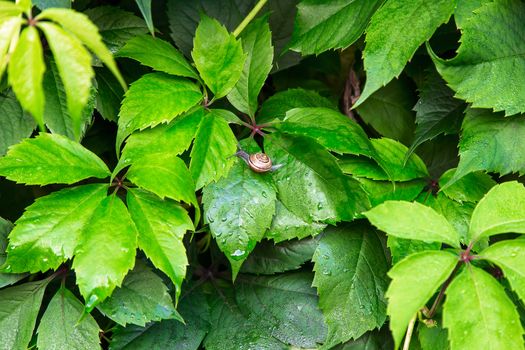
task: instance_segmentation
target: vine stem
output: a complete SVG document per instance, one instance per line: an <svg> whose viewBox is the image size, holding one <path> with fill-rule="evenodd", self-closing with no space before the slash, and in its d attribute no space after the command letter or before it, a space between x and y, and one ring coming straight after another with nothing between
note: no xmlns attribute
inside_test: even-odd
<svg viewBox="0 0 525 350"><path fill-rule="evenodd" d="M450 275L447 279L443 284L441 289L432 306L427 315L424 315L428 318L431 319L434 315L437 309L437 308L444 297L446 289L447 289L449 285L452 281L456 273L459 269L463 262L459 261Z"/></svg>
<svg viewBox="0 0 525 350"><path fill-rule="evenodd" d="M237 27L233 32L234 37L238 37L240 34L251 21L257 14L267 2L269 0L259 0L257 4L254 7L243 20Z"/></svg>
<svg viewBox="0 0 525 350"><path fill-rule="evenodd" d="M411 319L409 324L407 330L403 347L403 350L408 350L410 347L411 338L413 333L414 325L415 327L415 323L417 316L417 312L412 319Z"/></svg>

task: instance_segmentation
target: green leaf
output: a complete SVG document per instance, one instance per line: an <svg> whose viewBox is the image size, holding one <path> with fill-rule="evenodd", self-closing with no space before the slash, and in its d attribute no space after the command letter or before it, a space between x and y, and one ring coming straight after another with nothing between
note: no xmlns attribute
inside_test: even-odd
<svg viewBox="0 0 525 350"><path fill-rule="evenodd" d="M276 194L271 182L270 175L255 173L241 160L237 159L227 176L214 183L210 184L204 188L202 200L206 214L206 221L209 225L211 233L216 240L220 250L225 253L232 266L234 280L243 262L254 248L256 243L262 239L266 230L270 227L275 210Z"/></svg>
<svg viewBox="0 0 525 350"><path fill-rule="evenodd" d="M131 39L119 50L117 56L130 58L138 61L142 64L151 67L157 71L168 73L173 75L198 79L198 76L194 69L177 49L167 42L149 35L143 35Z"/></svg>
<svg viewBox="0 0 525 350"><path fill-rule="evenodd" d="M272 223L265 235L266 238L271 239L276 243L296 238L301 239L310 236L315 236L321 232L326 226L326 224L315 222L309 222L298 216L286 208L286 207L280 200L276 200L276 208Z"/></svg>
<svg viewBox="0 0 525 350"><path fill-rule="evenodd" d="M394 266L388 273L392 280L386 294L389 300L387 310L390 317L390 325L396 344L397 349L405 333L405 331L410 321L420 309L424 307L427 302L441 285L451 274L459 260L457 256L445 251L424 251L409 256Z"/></svg>
<svg viewBox="0 0 525 350"><path fill-rule="evenodd" d="M167 123L179 115L187 111L202 100L202 94L198 86L185 78L173 77L163 73L151 73L143 76L132 84L130 88L127 92L123 101L119 116L119 128L117 138L117 144L120 145L126 136L130 135L134 130L142 130L148 127L152 127L162 123Z"/></svg>
<svg viewBox="0 0 525 350"><path fill-rule="evenodd" d="M38 31L35 27L29 26L24 29L21 34L17 44L10 58L8 69L8 80L18 100L24 109L30 112L33 117L41 127L44 131L44 92L42 86L43 77L45 69L45 65L43 57L43 51L39 36Z"/></svg>
<svg viewBox="0 0 525 350"><path fill-rule="evenodd" d="M83 231L80 241L75 250L75 258L73 262L73 268L76 274L76 280L82 295L86 302L86 311L90 312L97 304L105 300L113 291L115 287L120 286L129 269L133 268L135 261L135 251L137 244L137 231L124 203L115 195L111 195L102 200L95 210L89 222Z"/></svg>
<svg viewBox="0 0 525 350"><path fill-rule="evenodd" d="M447 289L445 302L443 308L443 324L448 330L451 349L463 349L467 350L484 348L499 349L524 349L523 332L515 305L511 302L502 286L488 273L474 266L469 265L453 281Z"/></svg>
<svg viewBox="0 0 525 350"><path fill-rule="evenodd" d="M419 99L414 108L416 112L416 123L415 138L409 150L409 154L413 152L418 146L424 142L432 139L441 134L447 134L456 133L459 131L465 106L463 102L453 98L453 91L445 85L444 81L435 71L431 71L427 76L420 90Z"/></svg>
<svg viewBox="0 0 525 350"><path fill-rule="evenodd" d="M525 34L525 29L520 24L525 13L525 4L518 0L499 0L494 2L487 2L474 13L464 24L462 28L461 44L454 58L447 60L440 59L429 48L429 52L439 72L451 88L456 91L456 97L471 103L473 108L490 108L496 111L504 111L506 116L525 112L525 79L525 67L523 59L525 52L525 44L522 39ZM509 26L516 29L509 32Z"/></svg>
<svg viewBox="0 0 525 350"><path fill-rule="evenodd" d="M416 180L403 182L399 182L394 184L392 182L384 181L376 181L364 178L358 178L359 183L360 182L368 196L371 203L372 207L376 206L388 200L394 200L413 201L421 192L427 184L425 180Z"/></svg>
<svg viewBox="0 0 525 350"><path fill-rule="evenodd" d="M104 44L102 38L96 25L90 21L88 16L70 9L56 8L48 8L41 12L36 18L37 20L42 19L49 19L61 25L63 29L73 35L95 54L108 68L118 80L122 88L126 89L127 85L121 75L113 58L112 54Z"/></svg>
<svg viewBox="0 0 525 350"><path fill-rule="evenodd" d="M117 327L113 333L110 345L110 350L172 349L197 350L209 329L209 307L205 296L200 289L193 289L191 293L182 298L178 306L178 309L184 318L185 324L177 320L164 320L160 322L150 323L143 328L137 326L129 325L125 328Z"/></svg>
<svg viewBox="0 0 525 350"><path fill-rule="evenodd" d="M513 240L507 240L496 243L492 245L488 248L482 251L479 257L483 259L486 259L499 266L502 270L506 279L508 280L512 288L520 298L520 299L525 301L525 241L521 239L515 239Z"/></svg>
<svg viewBox="0 0 525 350"><path fill-rule="evenodd" d="M350 221L369 207L369 201L358 181L344 175L338 166L335 158L324 148L309 138L274 133L271 137L267 136L265 140L265 149L275 165L283 164L280 168L273 172L272 176L279 194L279 199L288 210L307 222L315 221L329 223L334 223L341 220Z"/></svg>
<svg viewBox="0 0 525 350"><path fill-rule="evenodd" d="M474 210L471 221L469 233L472 241L476 241L484 237L488 237L492 235L510 232L521 233L525 233L525 187L520 183L513 181L500 184L493 187L478 204Z"/></svg>
<svg viewBox="0 0 525 350"><path fill-rule="evenodd" d="M443 187L443 189L449 186L467 174L473 172L480 170L484 170L488 172L496 172L504 175L513 172L525 173L525 168L523 161L523 157L525 157L525 144L520 142L515 142L515 140L525 134L525 117L521 116L510 117L504 118L502 113L495 114L487 110L468 109L465 116L462 126L462 133L459 148L460 161L454 175Z"/></svg>
<svg viewBox="0 0 525 350"><path fill-rule="evenodd" d="M283 343L270 335L269 329L260 326L260 318L252 318L244 315L239 307L236 303L233 296L233 290L229 289L220 290L221 294L210 295L210 302L211 328L204 341L204 347L208 350L241 349L248 346L253 349L257 349L286 350L290 348Z"/></svg>
<svg viewBox="0 0 525 350"><path fill-rule="evenodd" d="M77 140L81 132L82 113L89 98L94 72L91 66L91 56L78 39L57 26L48 22L39 22L38 26L44 33L48 43L54 56L57 68L66 93L66 102L67 108L72 120L73 134Z"/></svg>
<svg viewBox="0 0 525 350"><path fill-rule="evenodd" d="M77 143L61 135L41 133L36 138L26 139L21 143L10 148L6 156L0 159L0 175L18 183L44 185L55 183L71 184L90 177L101 178L106 178L110 173L104 162L93 153Z"/></svg>
<svg viewBox="0 0 525 350"><path fill-rule="evenodd" d="M311 287L313 274L309 272L295 272L293 273L281 274L274 276L262 276L258 277L240 276L236 284L236 299L241 310L250 310L250 317L260 320L259 327L271 330L271 335L284 343L301 348L314 348L326 338L326 327L323 320L323 315L317 305L317 295L315 289Z"/></svg>
<svg viewBox="0 0 525 350"><path fill-rule="evenodd" d="M181 286L186 273L186 267L188 263L183 242L183 238L186 232L194 229L193 225L187 213L182 207L171 201L161 199L142 190L130 189L127 195L127 204L132 218L138 230L138 246L159 270L163 271L174 283L176 290L176 297L180 296Z"/></svg>
<svg viewBox="0 0 525 350"><path fill-rule="evenodd" d="M44 112L44 121L52 133L57 133L68 137L73 140L78 141L77 137L74 130L73 119L70 114L67 107L67 98L65 89L59 74L59 72L54 60L50 58L49 66L44 75L43 85L46 101ZM83 107L80 123L80 138L85 132L88 125L91 121L95 103L96 89L92 86L87 104Z"/></svg>
<svg viewBox="0 0 525 350"><path fill-rule="evenodd" d="M440 214L433 209L416 202L392 201L387 201L363 213L373 225L390 235L401 238L411 239L415 239L428 242L443 242L455 247L459 247L459 234L449 222Z"/></svg>
<svg viewBox="0 0 525 350"><path fill-rule="evenodd" d="M425 0L406 1L402 0L389 0L373 15L366 32L366 46L363 54L364 58L364 66L367 73L367 79L365 88L355 106L360 104L381 87L386 85L393 78L399 76L405 65L412 57L420 45L431 37L435 30L442 24L448 21L456 6L456 0L437 0L429 3Z"/></svg>
<svg viewBox="0 0 525 350"><path fill-rule="evenodd" d="M129 323L142 326L151 321L159 321L163 319L177 319L182 322L182 318L175 309L173 302L167 288L161 278L143 263L137 263L132 271L128 274L119 288L116 288L111 296L97 306L102 313L124 327Z"/></svg>
<svg viewBox="0 0 525 350"><path fill-rule="evenodd" d="M98 28L100 34L104 43L109 49L113 53L117 52L127 41L136 36L147 33L148 29L144 20L136 16L130 12L124 11L118 7L108 6L101 6L86 10L84 12Z"/></svg>
<svg viewBox="0 0 525 350"><path fill-rule="evenodd" d="M216 20L202 14L201 20L195 34L194 43L194 47L192 54L195 64L202 78L206 84L214 94L214 99L220 98L228 94L235 85L241 76L246 58L240 42L236 40L234 36L227 31L225 27Z"/></svg>
<svg viewBox="0 0 525 350"><path fill-rule="evenodd" d="M448 334L447 330L438 325L427 326L423 323L419 322L418 325L418 339L420 343L422 350L450 350L450 345L448 339Z"/></svg>
<svg viewBox="0 0 525 350"><path fill-rule="evenodd" d="M16 17L3 18L1 11L0 14L0 18L2 19L2 23L0 25L0 77L2 76L9 60L10 48L14 41L19 38L20 27L22 23L22 18Z"/></svg>
<svg viewBox="0 0 525 350"><path fill-rule="evenodd" d="M454 14L454 19L458 28L463 28L464 24L474 15L474 11L478 10L481 6L490 1L488 0L458 0L456 8Z"/></svg>
<svg viewBox="0 0 525 350"><path fill-rule="evenodd" d="M428 205L446 218L448 222L452 225L459 234L461 243L467 244L468 245L470 241L468 234L470 221L474 208L474 204L469 202L461 203L455 201L449 198L442 193L438 193L437 197L429 197L424 204Z"/></svg>
<svg viewBox="0 0 525 350"><path fill-rule="evenodd" d="M483 172L477 171L479 172L470 173L461 178L456 182L442 190L445 195L454 200L460 202L478 202L496 183L490 176ZM454 178L455 169L450 169L441 175L439 181L439 185L442 186L449 182L451 178Z"/></svg>
<svg viewBox="0 0 525 350"><path fill-rule="evenodd" d="M442 244L438 242L427 242L416 240L400 238L393 236L388 236L387 241L387 245L390 251L392 259L392 264L396 264L401 261L406 257L419 252L433 250L440 250Z"/></svg>
<svg viewBox="0 0 525 350"><path fill-rule="evenodd" d="M383 2L383 0L345 0L326 3L318 0L303 0L297 5L298 11L295 23L294 30L290 45L291 49L302 53L302 55L316 54L317 55L327 50L345 48L349 46L361 36L374 12ZM325 34L330 32L330 36Z"/></svg>
<svg viewBox="0 0 525 350"><path fill-rule="evenodd" d="M11 1L1 1L0 4L0 16L5 17L19 16L21 14L26 10L23 5L24 4L9 2Z"/></svg>
<svg viewBox="0 0 525 350"><path fill-rule="evenodd" d="M69 8L71 7L71 1L73 0L32 0L32 4L42 10L50 8L60 7Z"/></svg>
<svg viewBox="0 0 525 350"><path fill-rule="evenodd" d="M139 187L150 191L162 198L167 197L176 200L197 205L197 201L194 190L195 186L191 174L182 159L170 153L162 153L164 154L145 155L133 162L127 173L126 177Z"/></svg>
<svg viewBox="0 0 525 350"><path fill-rule="evenodd" d="M9 236L8 256L4 269L15 272L35 272L40 271L44 272L50 269L56 270L66 260L72 258L75 249L81 237L82 231L89 222L96 208L106 196L108 186L101 184L91 184L71 188L67 188L39 198L32 205L27 208L21 218L17 220L15 227Z"/></svg>
<svg viewBox="0 0 525 350"><path fill-rule="evenodd" d="M255 20L248 25L241 34L240 38L242 42L243 51L247 54L243 70L239 79L227 96L231 104L240 111L251 116L255 115L258 105L258 96L272 67L273 54L273 48L271 40L271 34L266 16Z"/></svg>
<svg viewBox="0 0 525 350"><path fill-rule="evenodd" d="M124 96L124 91L115 78L110 73L106 68L95 68L96 76L97 93L96 98L96 108L103 118L110 121L116 122L118 118L121 102Z"/></svg>
<svg viewBox="0 0 525 350"><path fill-rule="evenodd" d="M7 151L8 147L19 142L23 139L30 136L35 128L35 123L29 114L24 112L18 101L12 92L8 91L9 92L0 93L0 125L2 126L0 129L0 156L4 156Z"/></svg>
<svg viewBox="0 0 525 350"><path fill-rule="evenodd" d="M237 147L237 141L228 124L223 118L214 114L213 110L202 118L196 133L194 144L191 153L190 171L196 184L196 189L199 189L213 181L217 181L223 176L227 174L233 163L232 156L236 153Z"/></svg>
<svg viewBox="0 0 525 350"><path fill-rule="evenodd" d="M170 122L166 125L160 125L154 128L133 133L126 141L126 145L118 164L113 173L114 176L125 167L131 165L136 161L140 161L143 157L154 156L163 156L167 153L174 155L180 155L189 148L204 115L204 108L193 109Z"/></svg>
<svg viewBox="0 0 525 350"><path fill-rule="evenodd" d="M415 114L413 110L416 100L411 91L411 87L407 81L403 79L396 79L384 87L378 90L357 108L357 111L361 118L383 136L397 140L407 145L411 144L414 137L414 124Z"/></svg>
<svg viewBox="0 0 525 350"><path fill-rule="evenodd" d="M377 232L368 226L360 224L353 224L326 230L313 257L315 276L313 283L317 290L320 297L319 305L323 312L328 328L328 336L322 348L328 349L337 344L363 335L366 331L381 327L386 318L386 302L384 294L388 284L387 273L388 265L380 238Z"/></svg>
<svg viewBox="0 0 525 350"><path fill-rule="evenodd" d="M276 93L266 100L262 104L257 118L258 122L268 122L277 119L283 119L288 111L294 108L321 107L337 110L336 104L332 101L320 95L315 91L296 88Z"/></svg>
<svg viewBox="0 0 525 350"><path fill-rule="evenodd" d="M4 264L6 257L7 237L13 227L12 223L0 217L0 266ZM13 284L17 282L28 275L24 274L0 273L0 288Z"/></svg>
<svg viewBox="0 0 525 350"><path fill-rule="evenodd" d="M46 279L40 281L27 283L12 287L0 290L0 335L2 339L2 345L3 349L26 349L31 339L41 304L44 292L47 285L51 279Z"/></svg>
<svg viewBox="0 0 525 350"><path fill-rule="evenodd" d="M64 287L61 287L52 299L46 309L38 328L37 346L41 349L48 349L65 350L72 349L85 350L100 349L99 327L94 318L89 314L84 314L84 305L75 297L73 293Z"/></svg>
<svg viewBox="0 0 525 350"><path fill-rule="evenodd" d="M151 0L135 0L135 1L141 12L141 13L145 20L147 25L150 32L153 37L155 31L152 17Z"/></svg>
<svg viewBox="0 0 525 350"><path fill-rule="evenodd" d="M277 125L280 131L291 134L308 136L314 138L319 144L332 151L342 154L347 153L357 155L364 155L373 158L375 157L375 151L370 141L364 131L359 125L342 114L332 109L326 108L298 108L290 110L286 113L286 117L283 123Z"/></svg>
<svg viewBox="0 0 525 350"><path fill-rule="evenodd" d="M292 240L276 244L272 241L264 240L257 244L256 248L252 252L243 264L241 270L242 273L260 274L266 274L270 275L276 273L299 269L304 263L310 261L317 246L318 240L314 238L306 238L299 240Z"/></svg>

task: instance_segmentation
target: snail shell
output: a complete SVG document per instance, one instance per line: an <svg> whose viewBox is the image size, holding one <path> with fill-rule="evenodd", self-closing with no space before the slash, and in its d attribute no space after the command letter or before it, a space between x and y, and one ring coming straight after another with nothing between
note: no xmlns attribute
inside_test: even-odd
<svg viewBox="0 0 525 350"><path fill-rule="evenodd" d="M248 159L248 164L253 171L260 173L268 172L268 171L272 170L272 162L270 158L265 154L263 153L254 153L256 154L251 154Z"/></svg>

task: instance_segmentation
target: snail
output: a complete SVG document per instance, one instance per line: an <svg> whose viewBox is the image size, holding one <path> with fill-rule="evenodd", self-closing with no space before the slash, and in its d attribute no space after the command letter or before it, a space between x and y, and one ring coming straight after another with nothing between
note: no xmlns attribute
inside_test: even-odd
<svg viewBox="0 0 525 350"><path fill-rule="evenodd" d="M252 154L249 154L241 149L240 149L234 154L246 162L252 171L259 173L263 173L276 170L280 168L283 164L273 165L272 166L272 162L269 156L264 153L260 152Z"/></svg>

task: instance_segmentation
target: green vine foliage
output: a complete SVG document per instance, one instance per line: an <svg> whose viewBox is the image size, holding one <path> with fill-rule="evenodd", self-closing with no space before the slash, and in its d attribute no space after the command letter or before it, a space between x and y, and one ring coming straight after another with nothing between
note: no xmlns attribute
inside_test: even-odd
<svg viewBox="0 0 525 350"><path fill-rule="evenodd" d="M525 349L525 189L521 175L525 172L525 2L518 0L228 0L112 1L111 7L99 1L41 0L0 1L0 349L128 349L420 349L424 350Z"/></svg>

